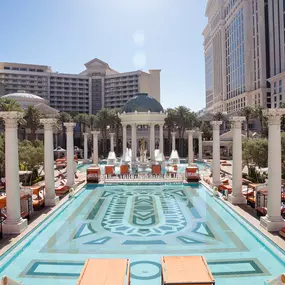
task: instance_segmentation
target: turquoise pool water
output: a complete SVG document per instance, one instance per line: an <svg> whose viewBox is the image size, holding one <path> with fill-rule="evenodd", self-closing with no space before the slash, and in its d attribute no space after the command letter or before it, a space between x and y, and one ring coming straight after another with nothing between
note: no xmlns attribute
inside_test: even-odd
<svg viewBox="0 0 285 285"><path fill-rule="evenodd" d="M259 285L285 271L284 253L275 246L226 206L224 202L211 196L207 189L201 185L186 186L180 185L117 186L107 186L97 187L89 185L58 209L56 213L46 220L18 245L1 258L0 265L0 276L5 274L28 285L38 284L45 285L58 284L75 285L79 275L87 258L131 258L131 285L161 285L161 277L160 258L164 255L204 255L216 280L217 285L235 285L246 284Z"/></svg>
<svg viewBox="0 0 285 285"><path fill-rule="evenodd" d="M187 164L179 164L177 169L178 173L185 173L185 169L187 166ZM91 165L89 164L82 164L78 166L78 171L83 172L87 171L85 170ZM206 167L209 167L206 163L202 162L196 162L197 165L200 170ZM101 165L100 167L101 169L101 173L104 174L105 170L105 165ZM118 174L120 173L120 171L119 167L115 167L115 173ZM148 170L149 174L151 171L150 167ZM161 171L163 172L163 173L167 171L165 169Z"/></svg>

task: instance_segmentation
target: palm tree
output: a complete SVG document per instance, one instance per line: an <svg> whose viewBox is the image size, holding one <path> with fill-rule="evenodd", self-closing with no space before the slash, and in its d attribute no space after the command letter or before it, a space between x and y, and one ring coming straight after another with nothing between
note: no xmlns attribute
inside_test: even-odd
<svg viewBox="0 0 285 285"><path fill-rule="evenodd" d="M175 125L175 110L171 108L169 108L166 110L167 116L165 119L165 126L168 132L168 139L169 155L171 152L171 132L174 131Z"/></svg>
<svg viewBox="0 0 285 285"><path fill-rule="evenodd" d="M178 131L179 147L179 152L181 156L184 156L183 150L184 150L183 146L184 142L184 135L186 127L190 117L189 112L190 114L190 110L187 107L183 106L178 106L180 107L175 108L175 123L177 127Z"/></svg>
<svg viewBox="0 0 285 285"><path fill-rule="evenodd" d="M119 151L119 146L120 132L122 128L121 121L121 120L118 115L118 114L120 111L120 109L112 109L110 113L111 117L111 121L110 126L112 131L115 131L116 143L116 149L118 153Z"/></svg>
<svg viewBox="0 0 285 285"><path fill-rule="evenodd" d="M88 121L87 123L88 127L92 130L95 128L97 119L96 115L90 114L92 115L89 115Z"/></svg>
<svg viewBox="0 0 285 285"><path fill-rule="evenodd" d="M75 122L78 123L79 123L80 127L80 144L82 147L83 137L83 133L86 132L86 126L88 125L89 121L89 115L87 114L81 114L83 113L76 115L74 118Z"/></svg>
<svg viewBox="0 0 285 285"><path fill-rule="evenodd" d="M58 118L57 118L59 126L60 126L61 132L61 144L63 147L64 143L64 124L65 122L69 122L73 119L72 118L69 113L64 112L60 112L58 115Z"/></svg>
<svg viewBox="0 0 285 285"><path fill-rule="evenodd" d="M110 110L103 108L97 114L97 121L96 125L97 125L101 132L102 137L103 141L102 148L103 155L106 155L106 149L107 131L109 126L111 125L112 121L112 117L110 111Z"/></svg>
<svg viewBox="0 0 285 285"><path fill-rule="evenodd" d="M265 136L264 135L264 123L265 119L263 114L263 110L264 108L260 106L256 106L258 107L255 107L254 112L254 117L258 118L260 123L261 133L261 137Z"/></svg>
<svg viewBox="0 0 285 285"><path fill-rule="evenodd" d="M0 98L0 110L3 111L16 111L23 112L23 110L20 104L15 100L8 98Z"/></svg>
<svg viewBox="0 0 285 285"><path fill-rule="evenodd" d="M247 138L249 138L249 123L251 119L255 118L255 113L253 108L249 106L244 107L240 112L239 111L240 116L244 116L246 121L246 128L247 134Z"/></svg>
<svg viewBox="0 0 285 285"><path fill-rule="evenodd" d="M213 120L216 121L222 121L222 127L221 127L224 132L226 129L226 125L228 121L228 117L226 113L227 112L219 112L221 111L214 113L213 116Z"/></svg>
<svg viewBox="0 0 285 285"><path fill-rule="evenodd" d="M41 115L38 109L35 108L35 106L29 105L27 109L25 110L24 119L26 122L26 127L30 129L31 131L31 139L34 140L36 139L36 132L40 125L40 119Z"/></svg>

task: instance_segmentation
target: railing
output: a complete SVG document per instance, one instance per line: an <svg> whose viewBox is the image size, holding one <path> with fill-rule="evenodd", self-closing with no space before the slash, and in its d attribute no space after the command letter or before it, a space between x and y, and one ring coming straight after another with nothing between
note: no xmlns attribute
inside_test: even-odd
<svg viewBox="0 0 285 285"><path fill-rule="evenodd" d="M185 179L185 174L176 173L174 174L163 174L159 175L147 174L137 174L119 175L115 176L107 175L101 175L101 181L105 183L106 184L111 183L109 184L116 183L127 183L125 184L132 183L146 183L144 182L152 183L150 182L159 183L182 183Z"/></svg>

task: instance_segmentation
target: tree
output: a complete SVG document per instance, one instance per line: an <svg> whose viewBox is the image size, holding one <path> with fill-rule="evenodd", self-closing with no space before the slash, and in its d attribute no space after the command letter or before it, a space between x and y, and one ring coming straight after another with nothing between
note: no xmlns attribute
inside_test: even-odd
<svg viewBox="0 0 285 285"><path fill-rule="evenodd" d="M213 116L213 121L222 121L222 125L221 127L224 132L226 129L226 125L228 121L228 117L226 113L224 112L219 112L221 111L214 113Z"/></svg>
<svg viewBox="0 0 285 285"><path fill-rule="evenodd" d="M248 166L248 168L252 165L256 166L259 168L266 167L268 162L268 140L265 138L252 138L245 140L243 143L242 149L243 153L243 159L244 163Z"/></svg>
<svg viewBox="0 0 285 285"><path fill-rule="evenodd" d="M176 108L175 109L174 117L175 121L175 125L177 126L179 143L179 152L181 156L184 156L183 150L184 150L183 146L184 142L184 136L187 125L190 125L190 119L191 121L190 114L190 110L184 106L180 106Z"/></svg>
<svg viewBox="0 0 285 285"><path fill-rule="evenodd" d="M112 122L112 117L110 111L110 110L103 108L97 114L97 122L96 124L99 129L100 129L102 137L103 142L102 147L102 151L104 156L108 155L107 154L106 142L107 138L107 131Z"/></svg>
<svg viewBox="0 0 285 285"><path fill-rule="evenodd" d="M173 132L175 128L175 110L173 108L169 108L166 110L167 116L165 119L165 126L168 132L168 136L169 150L169 155L171 152L171 132Z"/></svg>
<svg viewBox="0 0 285 285"><path fill-rule="evenodd" d="M16 111L23 112L23 110L20 104L15 100L8 98L0 98L0 110L3 111Z"/></svg>
<svg viewBox="0 0 285 285"><path fill-rule="evenodd" d="M73 119L72 118L69 113L64 112L60 112L57 119L58 121L59 126L61 130L61 144L63 147L64 143L64 124L65 122L69 122Z"/></svg>
<svg viewBox="0 0 285 285"><path fill-rule="evenodd" d="M26 110L25 109L24 119L26 122L26 127L30 129L31 131L31 139L34 140L36 139L36 132L40 125L40 119L41 115L38 109L31 105L30 104Z"/></svg>
<svg viewBox="0 0 285 285"><path fill-rule="evenodd" d="M200 121L200 125L199 128L202 133L203 131L203 137L207 140L211 140L212 138L212 129L209 121Z"/></svg>
<svg viewBox="0 0 285 285"><path fill-rule="evenodd" d="M260 106L258 106L254 109L254 113L253 115L254 117L259 119L260 126L261 130L261 137L263 137L265 135L264 124L266 120L265 119L263 114L263 110L264 108Z"/></svg>
<svg viewBox="0 0 285 285"><path fill-rule="evenodd" d="M79 123L80 129L80 144L82 147L83 137L83 133L86 132L86 126L88 126L89 120L89 115L87 114L83 114L81 113L74 117L75 122L78 123Z"/></svg>
<svg viewBox="0 0 285 285"><path fill-rule="evenodd" d="M42 167L44 163L44 147L43 142L36 141L38 142L34 143L27 140L23 140L25 141L19 142L19 166L21 170L28 171L32 171L33 175L32 179L37 179L39 175L39 171Z"/></svg>
<svg viewBox="0 0 285 285"><path fill-rule="evenodd" d="M121 120L118 115L118 114L120 110L118 109L112 109L110 113L111 118L111 122L110 124L111 130L115 132L116 142L116 149L119 154L120 150L119 152L119 146L120 132L122 128L121 121Z"/></svg>
<svg viewBox="0 0 285 285"><path fill-rule="evenodd" d="M88 124L87 122L88 127L92 130L94 129L96 125L96 121L97 119L96 115L91 114L90 116L89 114Z"/></svg>
<svg viewBox="0 0 285 285"><path fill-rule="evenodd" d="M246 126L247 138L249 138L249 123L251 119L255 118L255 113L253 108L249 106L244 107L240 112L239 111L240 116L244 116L246 121Z"/></svg>

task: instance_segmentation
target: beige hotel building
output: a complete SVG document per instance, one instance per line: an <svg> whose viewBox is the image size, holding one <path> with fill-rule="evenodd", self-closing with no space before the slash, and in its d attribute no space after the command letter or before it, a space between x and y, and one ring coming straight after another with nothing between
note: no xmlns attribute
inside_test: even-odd
<svg viewBox="0 0 285 285"><path fill-rule="evenodd" d="M50 66L28 64L0 62L0 85L2 89L0 95L4 95L21 91L25 91L39 96L49 101L51 107L55 108L61 111L85 113L94 114L102 108L121 108L128 100L132 98L138 93L147 93L151 96L160 101L160 70L149 70L149 72L140 71L135 71L120 73L110 68L108 64L96 58L85 64L85 70L79 74L69 74L53 72Z"/></svg>

